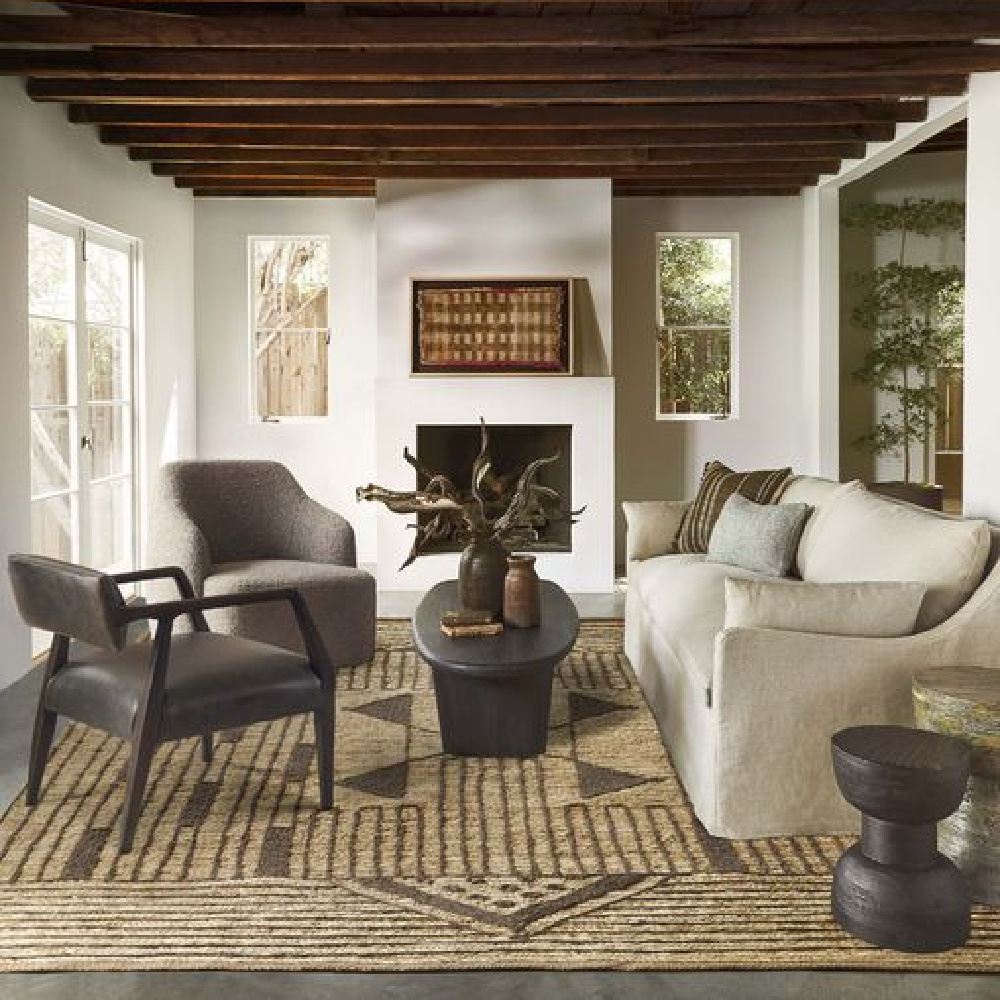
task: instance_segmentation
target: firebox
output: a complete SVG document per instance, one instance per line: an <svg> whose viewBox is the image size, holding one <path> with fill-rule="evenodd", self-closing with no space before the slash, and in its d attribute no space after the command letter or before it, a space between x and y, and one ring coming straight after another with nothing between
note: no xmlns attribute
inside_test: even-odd
<svg viewBox="0 0 1000 1000"><path fill-rule="evenodd" d="M536 478L536 483L554 490L564 499L567 510L572 508L571 425L549 424L542 425L498 424L489 423L489 454L492 459L489 506L491 515L502 512L524 469L534 460L558 455L558 461L541 467ZM479 424L457 425L418 425L416 429L417 489L424 489L428 480L428 472L446 476L460 490L470 489L472 468L480 449L481 431ZM572 526L568 519L554 520L537 526L538 540L518 547L523 551L546 552L568 552L572 550ZM451 537L435 543L426 549L424 554L461 551L462 545L457 538Z"/></svg>

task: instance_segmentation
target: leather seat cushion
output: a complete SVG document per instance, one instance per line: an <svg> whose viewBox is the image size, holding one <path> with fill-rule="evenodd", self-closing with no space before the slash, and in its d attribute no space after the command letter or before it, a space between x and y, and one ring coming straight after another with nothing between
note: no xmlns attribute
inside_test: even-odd
<svg viewBox="0 0 1000 1000"><path fill-rule="evenodd" d="M198 632L173 636L166 678L160 739L172 739L240 726L297 713L313 711L322 706L321 682L303 655L247 639L211 633ZM46 706L55 712L124 737L130 736L150 671L151 643L134 643L118 654L77 643L71 645L69 663L50 680L46 694Z"/></svg>

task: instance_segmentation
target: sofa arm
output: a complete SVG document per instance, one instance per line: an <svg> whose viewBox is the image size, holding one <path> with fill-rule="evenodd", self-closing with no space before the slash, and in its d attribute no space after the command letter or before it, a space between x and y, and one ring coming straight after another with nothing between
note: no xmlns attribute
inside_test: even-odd
<svg viewBox="0 0 1000 1000"><path fill-rule="evenodd" d="M692 501L655 500L651 501L623 501L622 506L627 528L627 561L646 559L676 551L676 541L684 515Z"/></svg>
<svg viewBox="0 0 1000 1000"><path fill-rule="evenodd" d="M868 724L912 725L911 677L915 670L955 660L951 642L925 633L907 637L869 639L761 629L734 628L721 631L716 640L712 695L716 725L717 793L715 812L719 831L726 837L752 837L855 829L857 817L838 793L831 765L830 737L844 727Z"/></svg>
<svg viewBox="0 0 1000 1000"><path fill-rule="evenodd" d="M354 529L344 517L308 497L303 497L302 501L288 515L290 519L288 540L290 550L287 557L304 561L334 564L349 567L356 567L356 550Z"/></svg>

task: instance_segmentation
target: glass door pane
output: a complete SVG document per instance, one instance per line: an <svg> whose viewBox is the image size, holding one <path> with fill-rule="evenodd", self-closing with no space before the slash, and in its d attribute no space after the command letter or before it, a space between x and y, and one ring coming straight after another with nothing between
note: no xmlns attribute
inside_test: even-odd
<svg viewBox="0 0 1000 1000"><path fill-rule="evenodd" d="M85 382L87 397L87 443L84 460L88 468L84 537L89 564L105 571L120 571L132 568L134 558L133 487L132 324L132 265L130 249L108 245L90 238L87 245L85 317L88 343Z"/></svg>
<svg viewBox="0 0 1000 1000"><path fill-rule="evenodd" d="M29 369L31 505L31 543L33 552L70 561L80 559L79 526L80 495L77 336L80 291L77 280L78 246L76 234L32 222L28 234ZM50 644L49 634L32 629L32 653L40 653Z"/></svg>
<svg viewBox="0 0 1000 1000"><path fill-rule="evenodd" d="M29 225L29 369L31 482L33 551L54 557L77 558L79 551L73 528L78 507L79 471L77 447L78 421L77 359L76 344L78 302L77 271L77 246L75 236L36 224Z"/></svg>

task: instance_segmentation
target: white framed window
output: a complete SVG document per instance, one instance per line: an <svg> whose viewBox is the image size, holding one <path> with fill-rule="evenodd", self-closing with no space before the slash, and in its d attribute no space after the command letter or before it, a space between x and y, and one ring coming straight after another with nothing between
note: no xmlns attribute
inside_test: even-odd
<svg viewBox="0 0 1000 1000"><path fill-rule="evenodd" d="M325 236L254 235L248 236L248 259L250 294L251 419L273 421L300 418L323 418L329 415L329 238Z"/></svg>
<svg viewBox="0 0 1000 1000"><path fill-rule="evenodd" d="M656 418L662 420L725 419L736 415L739 238L735 233L657 233L656 238Z"/></svg>
<svg viewBox="0 0 1000 1000"><path fill-rule="evenodd" d="M31 201L28 230L28 309L31 500L32 552L84 564L110 573L135 568L138 552L138 446L136 392L138 242L127 236ZM36 650L48 644L48 636L38 633L32 640Z"/></svg>

